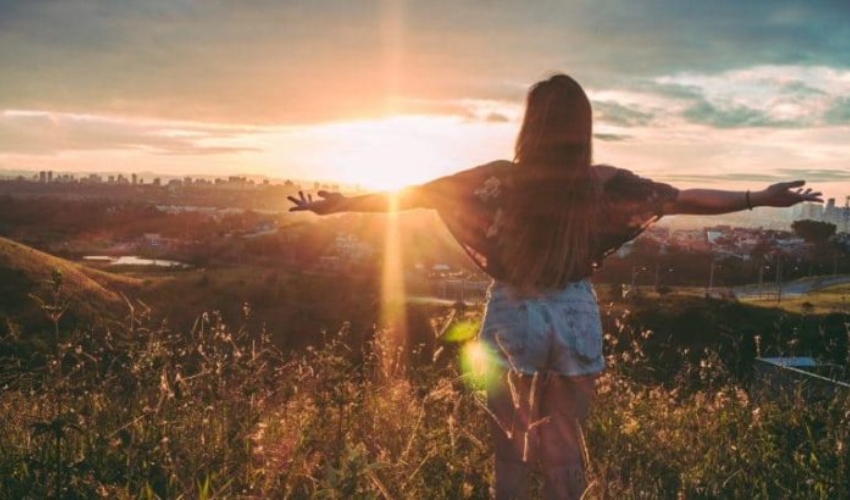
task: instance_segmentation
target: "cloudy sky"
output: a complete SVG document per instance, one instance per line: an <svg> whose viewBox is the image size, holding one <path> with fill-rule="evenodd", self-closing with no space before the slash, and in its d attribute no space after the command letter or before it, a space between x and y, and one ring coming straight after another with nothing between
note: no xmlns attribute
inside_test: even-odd
<svg viewBox="0 0 850 500"><path fill-rule="evenodd" d="M595 107L596 161L613 164L683 187L755 188L779 180L802 178L840 200L850 193L850 1L725 0L251 0L0 0L0 169L72 171L115 170L175 174L261 174L281 178L341 180L376 187L421 181L497 158L510 158L527 86L558 71L570 73L586 87Z"/></svg>

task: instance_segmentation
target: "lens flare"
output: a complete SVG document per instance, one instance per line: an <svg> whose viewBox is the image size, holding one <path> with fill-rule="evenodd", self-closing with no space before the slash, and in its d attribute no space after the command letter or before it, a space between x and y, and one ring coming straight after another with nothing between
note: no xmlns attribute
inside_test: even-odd
<svg viewBox="0 0 850 500"><path fill-rule="evenodd" d="M461 343L473 340L477 334L479 327L479 323L471 321L458 321L451 326L440 338L441 341L449 343Z"/></svg>
<svg viewBox="0 0 850 500"><path fill-rule="evenodd" d="M486 383L488 371L494 366L494 354L485 344L477 340L466 343L461 349L459 358L461 371L463 379L468 386L473 389L478 390L486 389Z"/></svg>

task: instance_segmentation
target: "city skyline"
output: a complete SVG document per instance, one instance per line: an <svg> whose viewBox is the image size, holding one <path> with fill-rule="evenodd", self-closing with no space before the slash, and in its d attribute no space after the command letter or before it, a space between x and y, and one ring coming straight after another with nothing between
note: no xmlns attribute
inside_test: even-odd
<svg viewBox="0 0 850 500"><path fill-rule="evenodd" d="M301 2L156 0L140 3L70 0L62 2L0 2L0 169L38 171L148 171L160 175L263 175L276 178L323 179L380 188L419 182L498 158L510 158L528 85L558 70L573 74L587 89L595 110L595 158L680 187L761 188L767 183L802 178L841 204L850 190L850 28L844 21L850 13L847 2L712 2L540 1L528 6L499 0L443 1Z"/></svg>

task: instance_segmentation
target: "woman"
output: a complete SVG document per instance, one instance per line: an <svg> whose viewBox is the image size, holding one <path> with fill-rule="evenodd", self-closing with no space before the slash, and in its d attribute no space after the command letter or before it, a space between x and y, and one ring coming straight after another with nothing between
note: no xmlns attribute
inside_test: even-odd
<svg viewBox="0 0 850 500"><path fill-rule="evenodd" d="M492 415L496 468L495 498L522 498L530 463L541 469L546 497L578 499L586 488L581 433L593 395L595 378L604 368L599 311L589 277L607 256L664 214L721 214L762 206L785 207L804 201L821 201L819 193L801 189L803 181L774 184L759 192L698 189L679 190L610 166L592 164L592 114L590 102L578 82L561 73L534 85L528 93L524 119L516 142L514 162L498 161L401 191L393 202L387 192L351 197L319 191L320 199L290 197L294 211L308 210L320 214L350 211L381 211L424 207L436 209L453 235L480 269L493 278L479 338L494 352L498 366L491 370L488 386L488 407Z"/></svg>

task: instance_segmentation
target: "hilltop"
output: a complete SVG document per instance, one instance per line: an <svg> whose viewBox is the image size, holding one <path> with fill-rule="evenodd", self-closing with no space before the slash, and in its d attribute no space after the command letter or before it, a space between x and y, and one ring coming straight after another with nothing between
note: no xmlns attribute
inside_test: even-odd
<svg viewBox="0 0 850 500"><path fill-rule="evenodd" d="M53 292L54 272L58 271L61 276L60 302L67 305L67 311L61 320L63 327L70 327L97 324L126 315L127 306L120 293L141 289L142 279L108 273L68 261L5 238L0 237L0 332L22 326L26 332L42 330L49 323L39 304L39 299L47 303L54 302Z"/></svg>

